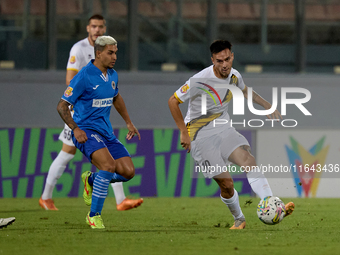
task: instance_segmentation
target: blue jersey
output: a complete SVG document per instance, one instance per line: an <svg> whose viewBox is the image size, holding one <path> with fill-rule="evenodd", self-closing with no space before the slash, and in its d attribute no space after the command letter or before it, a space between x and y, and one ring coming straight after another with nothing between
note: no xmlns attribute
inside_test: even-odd
<svg viewBox="0 0 340 255"><path fill-rule="evenodd" d="M105 137L110 138L114 138L112 126L109 118L114 96L115 97L118 93L118 76L116 71L108 68L106 78L104 75L97 67L93 65L93 60L91 60L71 81L63 95L62 99L70 103L74 108L74 114L73 118L80 129L91 129L96 131Z"/></svg>

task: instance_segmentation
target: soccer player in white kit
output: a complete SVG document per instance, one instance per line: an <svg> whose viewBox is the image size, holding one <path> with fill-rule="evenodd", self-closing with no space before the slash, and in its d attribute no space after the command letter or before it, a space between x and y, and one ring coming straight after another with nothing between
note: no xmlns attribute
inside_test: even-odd
<svg viewBox="0 0 340 255"><path fill-rule="evenodd" d="M66 81L66 85L69 85L74 76L85 66L88 64L91 59L94 59L94 43L98 36L102 36L106 31L105 21L102 15L94 14L89 20L87 27L88 37L74 44L70 52L67 66ZM39 205L46 210L58 210L55 206L52 197L53 190L58 180L63 173L67 165L73 158L77 149L72 141L71 134L71 129L65 124L64 130L60 134L59 138L63 143L62 149L52 163L49 170L43 194L39 200ZM122 211L131 209L140 206L143 202L143 198L135 199L129 199L125 197L125 195L122 182L111 183L115 196L118 210Z"/></svg>
<svg viewBox="0 0 340 255"><path fill-rule="evenodd" d="M171 96L168 102L171 113L180 131L180 139L182 147L190 152L197 165L202 167L202 172L205 178L213 178L217 183L221 190L221 199L228 207L234 218L234 224L230 229L244 229L246 224L245 218L239 204L238 194L234 187L232 178L228 171L213 171L209 166L221 167L236 164L246 169L251 169L247 174L248 181L254 192L262 199L269 196L273 196L271 189L267 180L258 168L254 157L251 153L248 141L230 125L230 118L228 112L228 105L232 97L231 91L226 88L219 87L215 89L211 84L226 84L236 86L241 89L245 98L248 98L248 88L244 83L242 77L239 72L232 67L234 56L231 50L232 45L229 41L223 40L216 40L210 46L212 65L204 69L193 76ZM253 90L253 101L266 109L271 109L271 104L265 100ZM184 121L179 105L189 99L188 110ZM286 216L290 215L294 209L294 203L290 202L286 206ZM282 118L277 109L267 118L278 119ZM202 114L202 98L204 94L206 98L206 114ZM217 120L225 123L227 119L229 123L222 125L216 125Z"/></svg>

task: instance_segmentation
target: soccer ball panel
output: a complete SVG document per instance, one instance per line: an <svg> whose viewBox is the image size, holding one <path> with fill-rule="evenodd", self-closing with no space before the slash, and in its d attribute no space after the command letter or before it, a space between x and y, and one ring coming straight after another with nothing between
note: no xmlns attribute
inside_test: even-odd
<svg viewBox="0 0 340 255"><path fill-rule="evenodd" d="M269 225L273 225L277 224L281 222L285 215L285 206L281 199L277 197L270 196L265 198L260 201L257 207L257 214L259 219L264 223Z"/></svg>

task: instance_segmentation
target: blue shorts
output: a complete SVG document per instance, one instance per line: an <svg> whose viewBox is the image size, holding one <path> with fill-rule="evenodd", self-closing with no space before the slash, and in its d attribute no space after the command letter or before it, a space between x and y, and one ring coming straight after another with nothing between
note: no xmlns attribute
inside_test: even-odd
<svg viewBox="0 0 340 255"><path fill-rule="evenodd" d="M112 156L115 160L124 157L131 157L129 153L123 144L115 137L111 139L107 139L96 131L88 129L81 129L86 133L88 140L84 143L79 143L75 138L73 132L72 133L72 138L73 142L78 149L88 158L91 163L91 157L92 153L102 148L107 148Z"/></svg>

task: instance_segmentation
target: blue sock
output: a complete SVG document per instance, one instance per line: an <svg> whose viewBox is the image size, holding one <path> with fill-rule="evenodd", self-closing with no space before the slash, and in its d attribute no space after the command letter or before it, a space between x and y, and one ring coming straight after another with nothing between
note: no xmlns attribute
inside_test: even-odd
<svg viewBox="0 0 340 255"><path fill-rule="evenodd" d="M92 172L91 176L88 178L88 182L92 187L93 185L93 183L95 179L98 174L98 172Z"/></svg>
<svg viewBox="0 0 340 255"><path fill-rule="evenodd" d="M113 176L110 182L110 183L121 182L126 182L130 180L126 178L125 178L119 174L115 173L113 173ZM92 173L91 178L92 178L91 181L93 182L98 174L98 172L94 173ZM90 177L88 181L90 185L92 185L90 181Z"/></svg>
<svg viewBox="0 0 340 255"><path fill-rule="evenodd" d="M89 185L93 186L93 184L95 177L98 173L97 172L95 173L91 173L91 174L88 179L88 181Z"/></svg>
<svg viewBox="0 0 340 255"><path fill-rule="evenodd" d="M93 182L92 205L91 203L91 206L90 217L92 217L99 213L100 216L103 206L104 202L106 198L108 191L108 187L113 176L113 173L107 171L99 170L98 175L97 173L96 177Z"/></svg>

